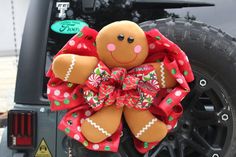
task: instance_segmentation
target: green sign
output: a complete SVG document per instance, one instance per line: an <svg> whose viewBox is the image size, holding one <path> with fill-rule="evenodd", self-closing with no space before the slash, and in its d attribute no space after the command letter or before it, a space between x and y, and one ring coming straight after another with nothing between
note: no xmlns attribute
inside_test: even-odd
<svg viewBox="0 0 236 157"><path fill-rule="evenodd" d="M75 34L79 32L83 29L84 26L88 26L88 24L80 20L65 20L56 22L52 25L51 24L51 29L55 32L63 34Z"/></svg>

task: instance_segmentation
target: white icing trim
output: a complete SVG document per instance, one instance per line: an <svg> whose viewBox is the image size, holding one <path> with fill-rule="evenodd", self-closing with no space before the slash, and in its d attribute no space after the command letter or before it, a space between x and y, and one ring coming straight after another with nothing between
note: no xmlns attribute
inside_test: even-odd
<svg viewBox="0 0 236 157"><path fill-rule="evenodd" d="M165 63L161 62L161 67L160 65L161 70L160 68L161 74L161 83L164 88L166 87L165 77L164 68L164 64Z"/></svg>
<svg viewBox="0 0 236 157"><path fill-rule="evenodd" d="M147 123L149 124L147 124L137 133L135 137L138 138L146 131L156 122L157 122L157 118L153 118L152 120Z"/></svg>
<svg viewBox="0 0 236 157"><path fill-rule="evenodd" d="M91 120L92 119L87 118L86 121L88 122L94 127L104 134L108 137L109 137L112 135L100 126Z"/></svg>
<svg viewBox="0 0 236 157"><path fill-rule="evenodd" d="M72 55L72 58L71 63L68 69L64 78L64 81L68 81L69 78L72 71L74 67L76 62L75 57L75 55Z"/></svg>

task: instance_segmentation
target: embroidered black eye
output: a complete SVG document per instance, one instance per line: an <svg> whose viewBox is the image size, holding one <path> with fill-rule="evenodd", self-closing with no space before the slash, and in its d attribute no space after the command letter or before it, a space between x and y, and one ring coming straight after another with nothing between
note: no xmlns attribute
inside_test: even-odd
<svg viewBox="0 0 236 157"><path fill-rule="evenodd" d="M123 41L124 39L124 35L123 34L119 34L117 37L117 38L119 41Z"/></svg>
<svg viewBox="0 0 236 157"><path fill-rule="evenodd" d="M133 43L134 42L134 38L132 37L128 37L127 41L129 42L127 43Z"/></svg>

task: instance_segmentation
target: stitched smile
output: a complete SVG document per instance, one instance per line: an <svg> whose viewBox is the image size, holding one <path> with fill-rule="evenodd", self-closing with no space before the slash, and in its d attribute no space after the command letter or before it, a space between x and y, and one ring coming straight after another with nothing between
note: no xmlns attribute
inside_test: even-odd
<svg viewBox="0 0 236 157"><path fill-rule="evenodd" d="M120 64L127 64L131 63L136 60L137 56L137 53L135 56L132 60L126 62L120 61L118 60L114 57L112 52L110 52L112 57L114 61Z"/></svg>

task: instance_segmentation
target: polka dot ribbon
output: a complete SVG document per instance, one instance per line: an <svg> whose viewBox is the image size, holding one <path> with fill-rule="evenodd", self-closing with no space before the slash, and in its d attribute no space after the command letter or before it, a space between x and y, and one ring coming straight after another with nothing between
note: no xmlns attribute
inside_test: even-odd
<svg viewBox="0 0 236 157"><path fill-rule="evenodd" d="M157 118L165 122L169 131L176 127L179 117L182 115L183 109L180 103L189 92L190 90L188 83L194 80L194 78L188 58L184 52L175 44L164 36L156 29L152 29L151 31L145 32L149 46L149 54L145 62L146 63L160 62L161 60L164 64L164 67L171 73L178 83L178 85L172 89L160 89L156 95L149 109ZM95 113L96 111L87 104L84 98L83 86L77 84L73 84L56 78L50 68L47 75L50 78L48 84L48 98L50 102L52 111L65 110L69 110L67 112L59 124L58 128L66 133L67 135L81 143L88 149L96 151L111 151L115 152L118 150L122 128L121 123L117 131L112 136L100 143L94 144L86 140L81 133L81 125L85 119ZM55 57L61 54L74 54L88 56L97 56L95 40L98 32L85 26L84 29L67 42L65 46L61 49ZM148 151L158 144L158 142L149 143L140 141L134 137L134 145L140 153L144 153Z"/></svg>

